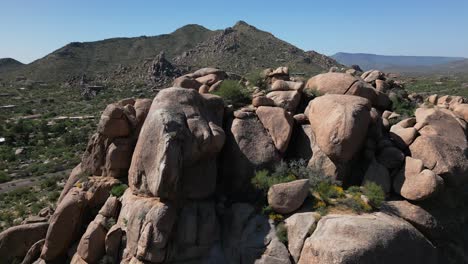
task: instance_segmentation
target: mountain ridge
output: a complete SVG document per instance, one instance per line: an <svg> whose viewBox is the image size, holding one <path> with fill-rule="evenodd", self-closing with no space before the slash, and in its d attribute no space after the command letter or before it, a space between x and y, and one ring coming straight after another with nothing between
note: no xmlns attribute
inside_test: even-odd
<svg viewBox="0 0 468 264"><path fill-rule="evenodd" d="M122 84L129 81L140 82L145 80L150 62L163 51L168 60L178 66L184 67L188 70L209 66L222 68L240 74L245 74L254 70L283 65L289 66L297 71L311 74L325 71L332 66L341 66L336 61L318 53L304 51L276 37L270 33L259 29L243 21L239 21L233 27L229 27L223 30L210 30L200 25L190 24L182 27L168 34L125 38L120 37L90 42L72 42L37 60L13 70L0 74L0 78L14 80L18 75L34 80L53 82L66 82L84 77L99 82L107 82L112 79L120 79Z"/></svg>

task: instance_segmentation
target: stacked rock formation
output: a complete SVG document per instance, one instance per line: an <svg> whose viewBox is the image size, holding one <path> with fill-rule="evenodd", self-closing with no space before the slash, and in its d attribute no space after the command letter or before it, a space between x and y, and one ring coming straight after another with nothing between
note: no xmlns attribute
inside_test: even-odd
<svg viewBox="0 0 468 264"><path fill-rule="evenodd" d="M161 90L154 99L128 99L109 105L102 114L97 133L91 137L81 163L72 172L62 193L55 211L48 221L13 227L0 234L0 254L7 263L20 258L26 263L317 263L463 263L463 233L466 216L464 192L460 190L468 181L467 107L463 99L433 96L428 99L432 104L426 104L416 110L415 117L404 118L391 111L392 82L382 72L370 71L359 77L349 73L329 72L312 77L306 84L291 80L287 67L266 70L267 90L256 89L252 95L252 104L238 110L226 105L220 97L210 94L228 75L219 69L205 68L176 79L174 87ZM283 244L277 234L275 224L255 208L255 195L250 182L256 170L273 168L281 160L305 159L310 168L342 182L346 186L375 182L388 194L388 200L377 213L358 215L329 215L322 218L304 203L309 191L309 179L304 179L273 185L268 192L268 202L273 210L285 216L288 244ZM109 196L110 189L122 182L128 182L129 187L121 197Z"/></svg>

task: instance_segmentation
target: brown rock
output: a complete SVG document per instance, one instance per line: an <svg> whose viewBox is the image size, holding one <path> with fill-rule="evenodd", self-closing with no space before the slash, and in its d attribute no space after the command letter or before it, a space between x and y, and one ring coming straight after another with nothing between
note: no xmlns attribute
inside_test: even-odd
<svg viewBox="0 0 468 264"><path fill-rule="evenodd" d="M252 104L254 107L267 106L274 106L275 104L275 102L271 99L265 96L257 96L252 99Z"/></svg>
<svg viewBox="0 0 468 264"><path fill-rule="evenodd" d="M291 91L289 90L301 91L304 87L304 83L302 82L296 82L290 81L278 80L274 82L271 87L271 90L276 91Z"/></svg>
<svg viewBox="0 0 468 264"><path fill-rule="evenodd" d="M126 138L116 138L112 142L107 149L107 153L105 159L105 164L102 172L102 176L105 176L117 178L122 178L127 176L131 161L134 148L134 140Z"/></svg>
<svg viewBox="0 0 468 264"><path fill-rule="evenodd" d="M433 172L429 170L425 169L423 171L423 161L409 157L406 157L405 161L405 165L402 169L396 176L393 183L394 190L399 194L405 198L409 200L415 201L419 201L424 200L436 194L443 188L443 180L437 175Z"/></svg>
<svg viewBox="0 0 468 264"><path fill-rule="evenodd" d="M438 175L442 177L449 186L458 186L468 181L468 145L464 129L461 127L459 122L453 116L449 110L441 109L426 109L418 108L416 112L417 125L422 124L419 132L421 135L410 145L410 149L412 157L423 161L425 167L431 170Z"/></svg>
<svg viewBox="0 0 468 264"><path fill-rule="evenodd" d="M177 78L176 78L173 83L173 87L185 88L190 89L198 90L202 84L196 80L188 77L186 76L182 76Z"/></svg>
<svg viewBox="0 0 468 264"><path fill-rule="evenodd" d="M406 263L429 263L433 264L437 263L437 252L434 246L418 231L408 223L396 217L389 216L382 213L374 213L376 214L352 215L328 215L320 220L314 233L306 240L300 257L299 264L353 263L368 264L380 263L383 264Z"/></svg>
<svg viewBox="0 0 468 264"><path fill-rule="evenodd" d="M214 84L219 81L218 76L217 74L209 74L198 78L196 78L196 81L202 84L202 85L205 84L209 86L213 85Z"/></svg>
<svg viewBox="0 0 468 264"><path fill-rule="evenodd" d="M100 121L98 125L98 132L110 138L119 137L127 137L130 133L130 127L127 118L124 114L124 110L123 110L122 106L115 104L109 104L106 108L101 116Z"/></svg>
<svg viewBox="0 0 468 264"><path fill-rule="evenodd" d="M22 264L31 264L35 262L35 260L39 259L41 252L43 246L45 242L45 239L42 239L38 241L27 251L26 255L21 263Z"/></svg>
<svg viewBox="0 0 468 264"><path fill-rule="evenodd" d="M382 80L378 80L380 79L376 80L375 79L376 90L381 92L384 93L386 92L389 87L388 83L386 81Z"/></svg>
<svg viewBox="0 0 468 264"><path fill-rule="evenodd" d="M385 79L385 75L383 72L376 70L371 70L364 72L361 76L361 77L364 81L369 83L374 82L377 80L383 80Z"/></svg>
<svg viewBox="0 0 468 264"><path fill-rule="evenodd" d="M356 96L340 95L324 95L313 100L309 103L308 110L305 114L308 116L317 143L321 150L334 161L349 161L360 148L364 142L367 133L367 129L370 122L370 104L368 100ZM325 124L322 120L326 120Z"/></svg>
<svg viewBox="0 0 468 264"><path fill-rule="evenodd" d="M61 203L59 203L55 212L51 218L49 228L48 228L44 246L40 257L46 261L51 261L65 254L75 240L79 238L82 225L84 211L86 204L85 193L76 188L72 188L64 198Z"/></svg>
<svg viewBox="0 0 468 264"><path fill-rule="evenodd" d="M198 91L200 94L204 94L209 93L210 88L211 87L206 84L203 84L198 90Z"/></svg>
<svg viewBox="0 0 468 264"><path fill-rule="evenodd" d="M295 91L273 91L269 93L265 96L273 100L276 106L284 108L287 111L294 113L300 101L301 95L299 92Z"/></svg>
<svg viewBox="0 0 468 264"><path fill-rule="evenodd" d="M297 114L293 116L294 121L298 124L308 124L309 122L308 117L304 114Z"/></svg>
<svg viewBox="0 0 468 264"><path fill-rule="evenodd" d="M158 263L164 261L167 250L168 241L175 221L176 213L175 208L169 204L160 202L158 198L144 197L134 196L129 188L122 198L122 209L117 223L121 226L126 226L126 246L123 258L129 259L133 256L142 261L154 262Z"/></svg>
<svg viewBox="0 0 468 264"><path fill-rule="evenodd" d="M457 116L461 118L465 121L468 122L468 104L456 104L458 105L454 106L453 111Z"/></svg>
<svg viewBox="0 0 468 264"><path fill-rule="evenodd" d="M282 108L277 107L273 107L261 106L256 111L257 116L272 138L276 148L281 152L284 153L287 149L292 132L293 124L293 119L289 113Z"/></svg>
<svg viewBox="0 0 468 264"><path fill-rule="evenodd" d="M116 263L118 262L119 254L119 253L121 249L121 245L123 233L122 228L117 224L111 227L107 233L105 239L105 249L106 255L110 257Z"/></svg>
<svg viewBox="0 0 468 264"><path fill-rule="evenodd" d="M225 135L221 127L224 108L224 103L220 97L208 94L202 95L191 89L169 88L161 91L156 97L146 120L142 128L135 150L129 173L129 179L130 187L138 192L169 199L174 199L180 194L193 198L201 198L211 195L214 191L216 184L216 164L211 161L221 149L224 143Z"/></svg>
<svg viewBox="0 0 468 264"><path fill-rule="evenodd" d="M339 94L354 95L366 98L374 105L376 103L377 95L377 91L373 87L368 84L349 74L343 73L323 73L315 76L308 80L305 89L307 89L319 92L321 94Z"/></svg>
<svg viewBox="0 0 468 264"><path fill-rule="evenodd" d="M287 229L288 243L288 249L296 264L298 262L305 240L310 234L311 229L316 225L317 221L317 214L312 212L305 213L296 213L289 217L285 221L285 225Z"/></svg>
<svg viewBox="0 0 468 264"><path fill-rule="evenodd" d="M394 125L390 128L390 132L389 134L391 138L397 145L399 147L402 149L406 149L414 140L417 137L418 131L413 127L404 128L397 124L398 125Z"/></svg>
<svg viewBox="0 0 468 264"><path fill-rule="evenodd" d="M209 89L209 91L210 93L218 91L221 86L221 85L223 81L224 80L219 80L221 81L218 81L212 85L211 86Z"/></svg>
<svg viewBox="0 0 468 264"><path fill-rule="evenodd" d="M32 224L28 224L16 226L11 227L0 233L0 254L1 258L0 261L3 263L14 263L14 260L17 259L21 260L25 257L29 250L34 244L42 239L46 236L47 229L49 225L48 223L34 223Z"/></svg>
<svg viewBox="0 0 468 264"><path fill-rule="evenodd" d="M103 225L105 220L99 214L95 220L90 223L87 228L78 245L77 254L84 260L88 263L96 263L104 256L105 252L105 239L107 231Z"/></svg>
<svg viewBox="0 0 468 264"><path fill-rule="evenodd" d="M309 192L309 179L304 179L302 180L298 180L286 183L276 184L271 187L268 191L268 202L274 211L284 214L290 213L298 209L303 203Z"/></svg>
<svg viewBox="0 0 468 264"><path fill-rule="evenodd" d="M439 228L437 221L431 214L419 206L416 205L404 200L400 201L392 201L384 202L379 210L388 214L392 214L404 219L410 223L426 236L430 238L434 237L435 233L437 233Z"/></svg>

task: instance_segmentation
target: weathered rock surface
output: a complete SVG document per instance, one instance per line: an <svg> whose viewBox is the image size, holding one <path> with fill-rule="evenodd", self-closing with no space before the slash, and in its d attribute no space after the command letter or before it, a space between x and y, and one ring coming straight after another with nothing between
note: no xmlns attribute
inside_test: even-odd
<svg viewBox="0 0 468 264"><path fill-rule="evenodd" d="M281 159L278 151L275 146L273 140L254 113L244 119L236 118L229 120L226 126L226 143L221 155L221 176L227 193L243 193L250 187L250 180L254 175L254 171L266 168L272 168Z"/></svg>
<svg viewBox="0 0 468 264"><path fill-rule="evenodd" d="M468 181L468 145L465 133L463 129L452 115L449 110L441 109L424 109L420 108L416 110L417 125L422 123L423 125L419 132L421 136L417 137L410 147L411 156L423 161L425 167L431 170L442 177L449 186L458 186Z"/></svg>
<svg viewBox="0 0 468 264"><path fill-rule="evenodd" d="M272 208L275 211L279 213L284 214L290 213L298 209L303 203L309 192L309 179L303 179L285 183L283 183L272 185L268 191L268 203Z"/></svg>
<svg viewBox="0 0 468 264"><path fill-rule="evenodd" d="M444 183L443 179L430 170L423 168L423 161L409 157L406 157L404 166L400 172L396 176L393 183L394 190L405 198L414 201L418 201L426 199L434 195L443 188Z"/></svg>
<svg viewBox="0 0 468 264"><path fill-rule="evenodd" d="M320 220L314 233L306 241L299 262L300 264L311 263L323 264L332 263L358 263L362 264L371 263L437 263L436 251L432 244L417 230L406 222L398 218L386 215L382 213L353 216L355 215L330 215L325 217Z"/></svg>
<svg viewBox="0 0 468 264"><path fill-rule="evenodd" d="M368 100L356 96L342 95L325 95L312 100L309 104L307 114L318 145L322 151L334 161L348 161L352 159L354 155L361 147L366 137L368 126L370 122L370 105Z"/></svg>
<svg viewBox="0 0 468 264"><path fill-rule="evenodd" d="M224 106L220 97L209 95L201 95L195 91L176 88L169 88L160 92L155 98L150 111L140 133L140 137L136 146L129 172L129 183L133 190L162 198L175 199L183 189L183 194L190 198L201 198L211 195L214 191L216 184L216 165L213 161L217 154L221 149L224 143L225 135L221 127Z"/></svg>
<svg viewBox="0 0 468 264"><path fill-rule="evenodd" d="M50 220L50 225L48 229L41 255L41 258L47 261L52 261L64 255L75 240L79 238L86 204L86 200L85 193L75 188L67 194L57 208Z"/></svg>
<svg viewBox="0 0 468 264"><path fill-rule="evenodd" d="M31 247L37 242L43 239L46 235L47 230L49 225L48 223L35 223L31 224L28 224L16 226L10 228L0 233L0 263L14 263L15 259L21 261Z"/></svg>
<svg viewBox="0 0 468 264"><path fill-rule="evenodd" d="M386 213L395 215L406 220L419 230L422 233L427 237L432 238L439 228L437 221L432 215L421 207L418 206L407 201L401 200L403 201L390 201L386 202L382 205L381 210Z"/></svg>
<svg viewBox="0 0 468 264"><path fill-rule="evenodd" d="M293 119L291 115L282 108L276 107L268 107L260 106L256 111L257 116L267 130L271 136L276 147L280 152L285 152L288 146L292 132L293 127Z"/></svg>
<svg viewBox="0 0 468 264"><path fill-rule="evenodd" d="M266 95L266 97L272 99L277 107L281 107L285 109L287 111L293 113L295 113L297 107L300 101L301 95L302 94L297 91L272 91Z"/></svg>
<svg viewBox="0 0 468 264"><path fill-rule="evenodd" d="M143 197L136 196L132 194L130 189L127 189L122 199L122 208L119 216L118 223L126 234L126 246L123 252L123 258L128 260L135 256L138 260L145 261L154 262L158 263L164 261L167 250L167 245L171 231L175 222L176 213L175 209L172 205L161 202L159 198Z"/></svg>
<svg viewBox="0 0 468 264"><path fill-rule="evenodd" d="M288 247L289 251L295 262L298 262L305 240L314 230L315 226L317 223L317 213L308 212L306 213L296 213L289 217L285 221L285 225L287 229L288 241Z"/></svg>

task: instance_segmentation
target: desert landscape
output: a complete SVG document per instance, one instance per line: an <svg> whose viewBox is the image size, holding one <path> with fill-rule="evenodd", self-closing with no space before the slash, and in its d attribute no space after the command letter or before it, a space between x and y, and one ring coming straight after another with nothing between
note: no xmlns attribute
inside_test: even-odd
<svg viewBox="0 0 468 264"><path fill-rule="evenodd" d="M340 51L328 56L313 50L304 50L242 20L224 29L212 30L197 24L189 24L163 35L113 38L96 41L72 42L30 63L23 63L13 58L0 58L0 263L46 264L72 263L79 264L143 263L278 264L468 263L468 104L468 59L464 57L380 55Z"/></svg>

